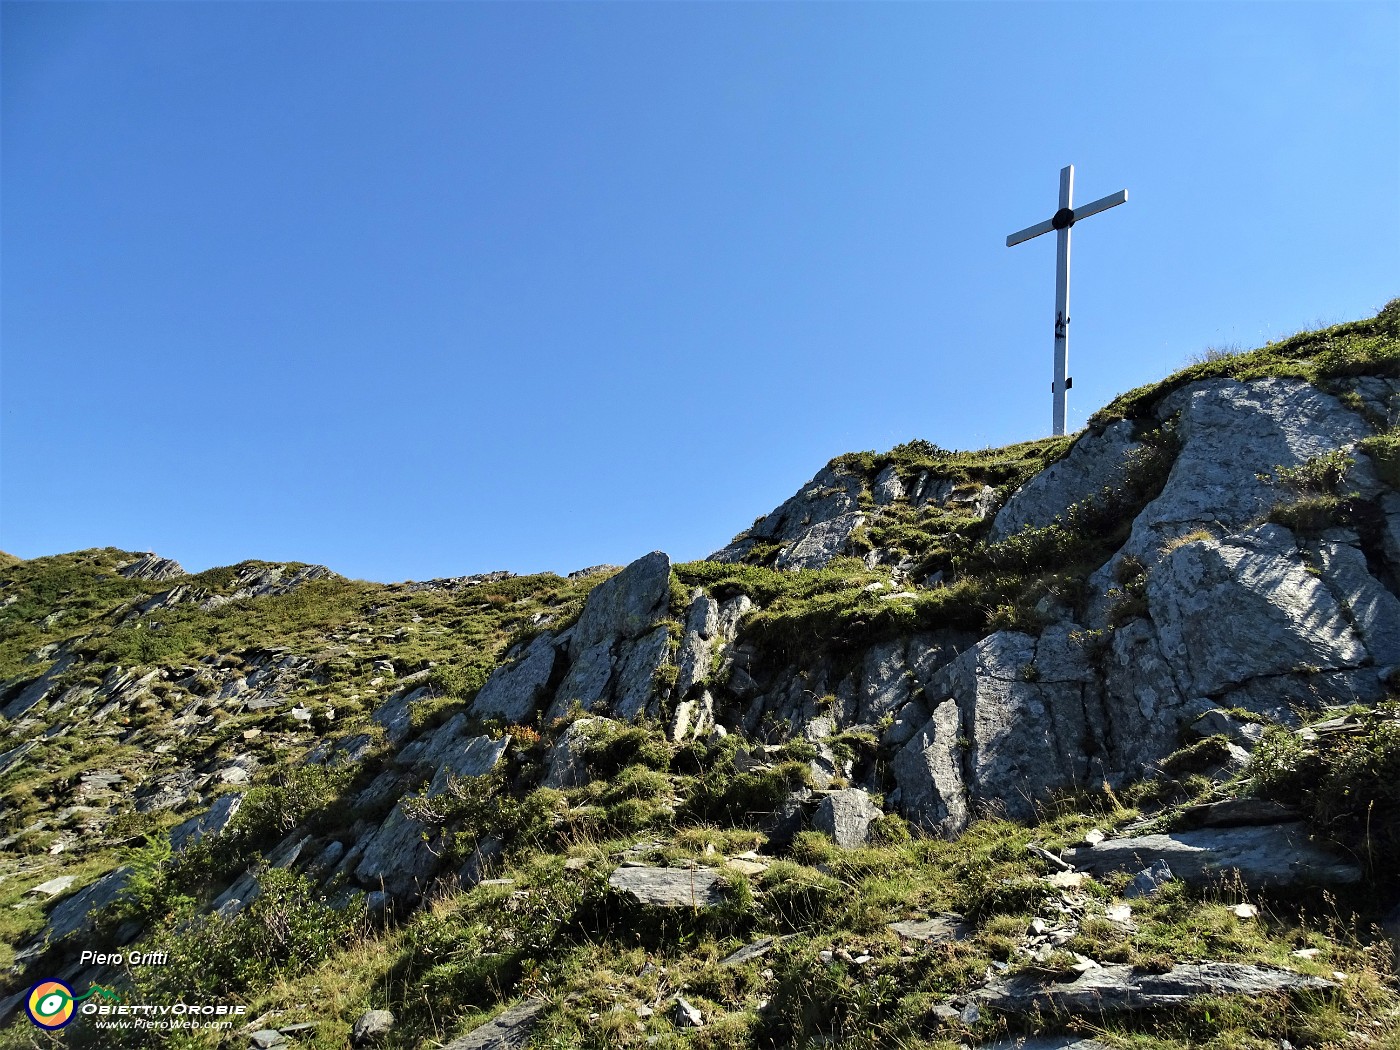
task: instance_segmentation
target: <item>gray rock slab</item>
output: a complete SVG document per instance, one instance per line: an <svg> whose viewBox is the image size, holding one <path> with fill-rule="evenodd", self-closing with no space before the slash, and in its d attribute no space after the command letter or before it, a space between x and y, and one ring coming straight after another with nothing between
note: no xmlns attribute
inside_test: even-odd
<svg viewBox="0 0 1400 1050"><path fill-rule="evenodd" d="M177 853L207 837L218 834L228 827L240 808L243 798L241 792L220 796L206 812L185 821L170 831L170 839L172 850Z"/></svg>
<svg viewBox="0 0 1400 1050"><path fill-rule="evenodd" d="M541 1013L548 1004L543 999L529 999L510 1007L493 1019L444 1046L441 1050L521 1050L528 1042L531 1030Z"/></svg>
<svg viewBox="0 0 1400 1050"><path fill-rule="evenodd" d="M619 645L616 639L607 639L588 647L577 654L555 693L554 699L547 713L546 721L563 716L576 701L586 712L598 707L610 696L614 668L617 662L615 650Z"/></svg>
<svg viewBox="0 0 1400 1050"><path fill-rule="evenodd" d="M943 913L924 920L906 920L888 924L889 929L903 939L925 942L936 942L962 940L972 936L972 928L961 915L950 913Z"/></svg>
<svg viewBox="0 0 1400 1050"><path fill-rule="evenodd" d="M614 696L612 710L615 717L623 721L633 721L646 711L652 699L657 671L666 663L670 642L668 628L663 624L631 643L621 661L613 688Z"/></svg>
<svg viewBox="0 0 1400 1050"><path fill-rule="evenodd" d="M530 717L544 700L556 659L555 638L548 631L537 636L518 654L494 670L473 701L471 711L479 718L499 717L511 723L520 723Z"/></svg>
<svg viewBox="0 0 1400 1050"><path fill-rule="evenodd" d="M1365 555L1357 548L1348 544L1320 542L1311 547L1324 582L1347 612L1376 664L1384 666L1400 663L1400 601L1369 571Z"/></svg>
<svg viewBox="0 0 1400 1050"><path fill-rule="evenodd" d="M709 676L712 644L719 629L719 603L697 588L694 593L686 615L685 628L677 657L678 675L676 685L677 695L684 696L692 687Z"/></svg>
<svg viewBox="0 0 1400 1050"><path fill-rule="evenodd" d="M132 874L132 868L124 866L104 876L77 893L60 902L49 914L48 924L42 935L52 942L61 940L89 926L92 914L115 901L125 888Z"/></svg>
<svg viewBox="0 0 1400 1050"><path fill-rule="evenodd" d="M835 557L843 553L850 536L867 518L857 511L813 524L781 552L775 562L776 569L792 571L796 570L822 568Z"/></svg>
<svg viewBox="0 0 1400 1050"><path fill-rule="evenodd" d="M624 867L616 870L609 878L609 885L614 891L631 896L644 906L666 908L702 908L715 906L723 902L722 877L713 869L681 869L646 867Z"/></svg>
<svg viewBox="0 0 1400 1050"><path fill-rule="evenodd" d="M1033 973L1024 973L992 982L968 996L987 1007L1018 1016L1034 1012L1082 1015L1103 1015L1176 1006L1202 996L1237 995L1257 995L1300 990L1319 990L1335 987L1334 983L1281 968L1218 962L1180 964L1163 974L1141 973L1126 965L1107 965L1086 972L1073 981L1055 982Z"/></svg>
<svg viewBox="0 0 1400 1050"><path fill-rule="evenodd" d="M30 888L26 893L50 898L67 892L76 880L76 876L60 876Z"/></svg>
<svg viewBox="0 0 1400 1050"><path fill-rule="evenodd" d="M1083 1038L1071 1035L1064 1036L1034 1036L1003 1040L993 1043L981 1045L977 1050L1112 1050L1108 1045L1093 1039Z"/></svg>
<svg viewBox="0 0 1400 1050"><path fill-rule="evenodd" d="M787 935L766 937L738 949L722 960L719 964L724 967L731 967L738 966L764 955L780 944L795 937L795 933Z"/></svg>
<svg viewBox="0 0 1400 1050"><path fill-rule="evenodd" d="M1139 446L1133 439L1134 423L1122 419L1099 433L1087 432L1080 437L1065 457L1038 473L1018 489L995 517L989 538L995 543L1026 527L1042 528L1051 524L1071 506L1122 482L1129 462L1129 453Z"/></svg>
<svg viewBox="0 0 1400 1050"><path fill-rule="evenodd" d="M847 848L856 848L867 844L870 824L885 814L866 791L856 788L851 788L827 794L818 805L812 819L812 827L831 836L837 845Z"/></svg>
<svg viewBox="0 0 1400 1050"><path fill-rule="evenodd" d="M1137 871L1159 859L1166 860L1175 876L1191 884L1200 884L1237 870L1246 883L1254 888L1277 887L1298 884L1343 885L1360 882L1361 874L1359 867L1310 842L1304 825L1295 823L1253 827L1215 828L1106 840L1096 845L1069 849L1063 857L1078 868L1096 874L1122 870Z"/></svg>
<svg viewBox="0 0 1400 1050"><path fill-rule="evenodd" d="M1213 696L1255 678L1279 675L1306 667L1325 670L1354 667L1369 658L1366 649L1328 586L1310 571L1297 550L1291 533L1277 526L1263 526L1227 540L1201 540L1185 544L1166 555L1147 581L1147 599L1164 657L1170 663L1183 693L1193 696Z"/></svg>
<svg viewBox="0 0 1400 1050"><path fill-rule="evenodd" d="M1190 807L1181 813L1178 819L1181 826L1189 828L1206 827L1220 828L1288 823L1299 821L1303 816L1297 809L1270 800L1255 798L1236 798Z"/></svg>
<svg viewBox="0 0 1400 1050"><path fill-rule="evenodd" d="M634 638L649 630L665 617L670 591L670 560L664 552L655 551L631 563L619 573L598 585L589 595L569 643L570 656L576 660L585 651L603 642Z"/></svg>

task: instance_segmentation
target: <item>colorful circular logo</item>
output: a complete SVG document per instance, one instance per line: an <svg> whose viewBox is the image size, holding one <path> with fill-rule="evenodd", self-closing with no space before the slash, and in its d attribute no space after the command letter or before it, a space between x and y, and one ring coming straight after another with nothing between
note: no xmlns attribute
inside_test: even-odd
<svg viewBox="0 0 1400 1050"><path fill-rule="evenodd" d="M75 1010L73 990L65 983L55 979L48 979L39 982L31 989L26 1000L26 1012L33 1023L42 1028L51 1030L63 1027L73 1019Z"/></svg>

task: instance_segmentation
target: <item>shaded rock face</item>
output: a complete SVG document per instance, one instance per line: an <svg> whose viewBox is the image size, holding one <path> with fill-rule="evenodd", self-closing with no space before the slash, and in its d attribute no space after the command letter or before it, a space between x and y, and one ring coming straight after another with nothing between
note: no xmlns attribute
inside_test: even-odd
<svg viewBox="0 0 1400 1050"><path fill-rule="evenodd" d="M1088 653L1071 638L1067 627L1050 628L1039 641L1028 635L1004 631L987 637L934 674L924 694L934 709L929 720L894 757L893 772L900 791L900 807L909 819L931 830L952 834L966 825L977 807L992 804L1012 818L1033 816L1035 802L1056 789L1084 783L1096 758L1106 752L1099 694Z"/></svg>
<svg viewBox="0 0 1400 1050"><path fill-rule="evenodd" d="M394 899L414 900L426 890L440 866L440 849L434 849L435 830L413 819L402 799L379 826L362 838L348 854L343 865L366 888L382 890ZM418 742L420 760L440 762L430 784L423 794L428 799L441 795L448 789L450 777L472 777L484 775L492 770L506 753L511 738L466 737L463 732L464 718L460 715L441 727L426 740Z"/></svg>
<svg viewBox="0 0 1400 1050"><path fill-rule="evenodd" d="M1043 528L1062 516L1068 507L1098 494L1102 489L1120 484L1126 475L1131 451L1140 447L1133 439L1134 425L1130 420L1121 420L1100 432L1088 432L1079 438L1066 457L1037 474L1016 491L995 517L990 534L991 541L999 541L1026 527Z"/></svg>

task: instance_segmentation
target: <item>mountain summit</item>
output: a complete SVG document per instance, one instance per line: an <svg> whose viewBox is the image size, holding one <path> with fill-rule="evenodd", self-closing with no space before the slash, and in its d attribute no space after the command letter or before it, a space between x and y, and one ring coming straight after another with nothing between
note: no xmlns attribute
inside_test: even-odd
<svg viewBox="0 0 1400 1050"><path fill-rule="evenodd" d="M1371 318L1204 360L1104 407L1081 434L970 453L919 442L839 457L707 560L676 565L662 552L565 576L492 574L387 586L346 579L321 566L251 562L191 575L170 559L109 549L0 563L0 886L8 970L0 1046L33 1046L47 1005L75 1010L64 1036L74 1046L713 1046L1265 1047L1400 1044L1390 942L1400 920L1400 299ZM184 1028L134 1025L175 1002L225 1007Z"/></svg>

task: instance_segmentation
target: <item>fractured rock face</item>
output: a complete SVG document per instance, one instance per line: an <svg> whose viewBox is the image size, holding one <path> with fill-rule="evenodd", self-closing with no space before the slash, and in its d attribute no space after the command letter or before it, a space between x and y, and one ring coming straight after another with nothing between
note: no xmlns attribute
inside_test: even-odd
<svg viewBox="0 0 1400 1050"><path fill-rule="evenodd" d="M861 478L829 465L821 471L796 494L720 551L710 556L710 561L738 562L760 541L784 543L777 567L791 569L822 567L833 557L843 552L846 541L862 517L857 513L863 485Z"/></svg>
<svg viewBox="0 0 1400 1050"><path fill-rule="evenodd" d="M1040 640L1015 632L998 632L977 643L934 675L924 693L935 706L931 720L896 755L892 767L901 791L900 805L908 819L925 827L948 834L962 829L972 815L972 806L992 804L1013 819L1032 817L1035 803L1052 791L1085 782L1091 765L1091 752L1102 753L1102 721L1088 704L1096 696L1092 669L1086 657L1071 640L1068 628L1053 628Z"/></svg>
<svg viewBox="0 0 1400 1050"><path fill-rule="evenodd" d="M531 716L545 697L556 660L555 637L549 632L541 632L521 651L514 654L494 670L473 701L471 712L479 718L500 717L511 723L520 723Z"/></svg>
<svg viewBox="0 0 1400 1050"><path fill-rule="evenodd" d="M1106 487L1114 487L1122 482L1129 464L1129 453L1140 446L1133 439L1134 424L1122 419L1099 433L1087 432L1079 438L1066 456L1035 475L1017 490L995 517L989 539L997 543L1025 527L1044 528L1062 516L1071 505L1096 495Z"/></svg>
<svg viewBox="0 0 1400 1050"><path fill-rule="evenodd" d="M624 570L596 587L590 594L577 624L558 639L561 645L567 636L567 655L570 663L547 711L547 719L562 717L575 702L587 711L609 712L630 720L644 713L655 713L655 681L658 670L670 658L669 631L662 623L666 616L670 593L670 560L663 552L653 552L627 566Z"/></svg>
<svg viewBox="0 0 1400 1050"><path fill-rule="evenodd" d="M1202 540L1181 545L1164 557L1147 582L1147 599L1163 652L1184 694L1212 696L1255 678L1286 673L1305 667L1328 670L1355 667L1370 656L1333 594L1321 579L1307 570L1288 531L1278 526L1262 526L1226 540Z"/></svg>
<svg viewBox="0 0 1400 1050"><path fill-rule="evenodd" d="M616 870L609 878L609 885L612 889L635 899L644 906L672 909L713 907L723 902L722 877L713 869L684 869L641 867L624 867Z"/></svg>

